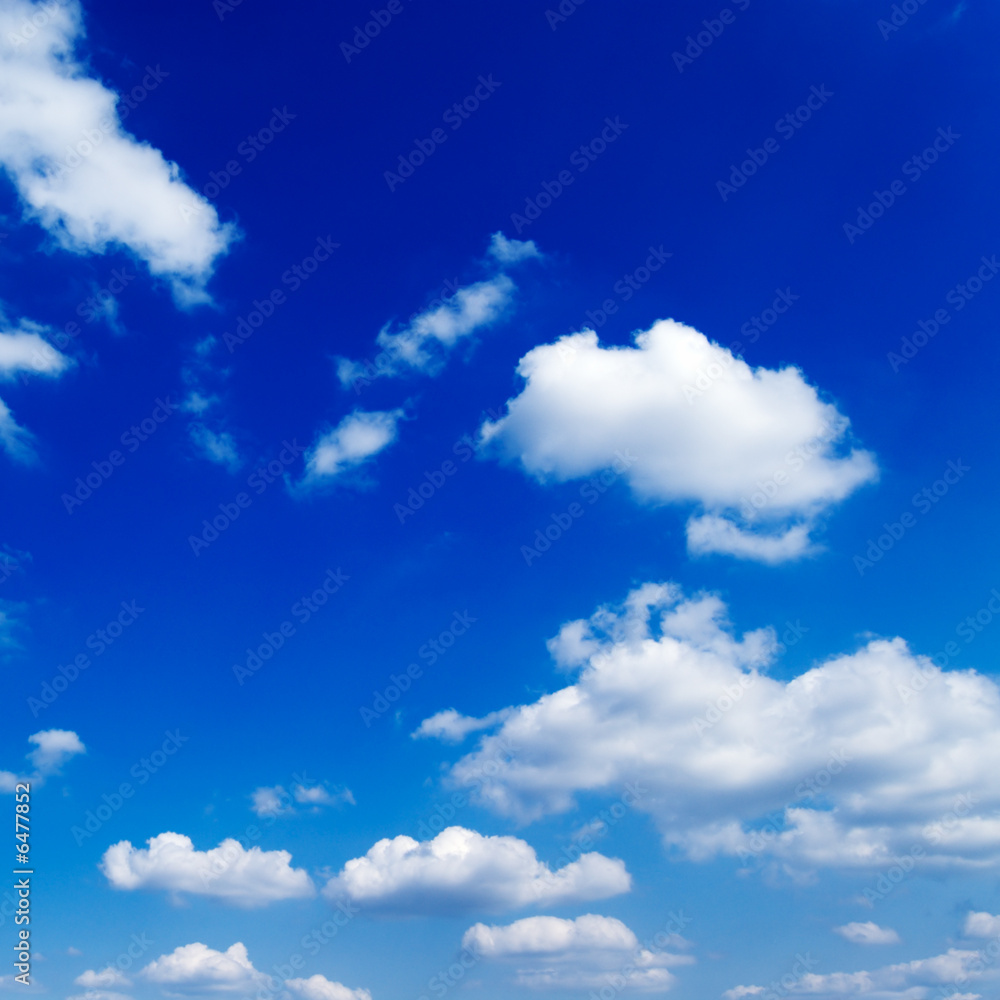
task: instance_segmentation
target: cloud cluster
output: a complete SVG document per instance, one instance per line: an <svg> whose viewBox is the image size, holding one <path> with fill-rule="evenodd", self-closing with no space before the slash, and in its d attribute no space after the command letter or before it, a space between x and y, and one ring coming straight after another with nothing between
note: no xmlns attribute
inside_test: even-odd
<svg viewBox="0 0 1000 1000"><path fill-rule="evenodd" d="M204 287L217 257L224 252L235 234L220 222L214 208L181 180L178 166L166 160L160 151L125 132L116 109L118 96L90 74L75 53L85 34L81 5L75 0L46 6L44 17L33 17L40 9L26 0L8 0L0 8L0 35L6 40L0 55L0 163L18 190L27 216L44 227L64 249L79 253L103 253L111 243L126 247L147 264L151 273L171 282L177 300L186 303L205 300Z"/></svg>
<svg viewBox="0 0 1000 1000"><path fill-rule="evenodd" d="M627 892L632 882L623 862L592 852L555 871L539 860L530 844L510 836L486 836L458 826L447 828L430 841L420 842L406 836L380 840L362 857L348 861L338 875L329 881L322 893L330 899L347 898L369 911L423 914L434 913L495 912L605 898Z"/></svg>
<svg viewBox="0 0 1000 1000"><path fill-rule="evenodd" d="M797 368L753 368L693 328L666 319L636 335L634 347L602 347L594 331L579 332L533 349L519 361L518 372L526 383L520 394L507 402L507 415L483 425L480 438L486 449L543 482L585 478L613 467L619 454L634 455L624 475L638 501L651 504L676 503L697 505L688 523L688 545L692 554L723 553L774 564L809 552L811 531L820 514L877 475L872 454L849 446L847 418L820 397Z"/></svg>
<svg viewBox="0 0 1000 1000"><path fill-rule="evenodd" d="M101 861L101 869L113 887L123 890L165 890L169 892L213 897L234 905L248 908L264 906L276 901L314 896L315 888L306 870L291 868L289 851L264 851L255 846L247 850L236 840L228 839L209 851L197 851L188 836L166 832L149 839L147 848L137 849L127 840L108 847Z"/></svg>
<svg viewBox="0 0 1000 1000"><path fill-rule="evenodd" d="M21 776L9 771L0 771L0 792L13 792L17 783L27 781L39 787L48 777L59 774L63 765L73 757L86 752L86 748L75 732L66 730L52 729L38 732L28 738L36 747L26 755L33 769L32 773Z"/></svg>
<svg viewBox="0 0 1000 1000"><path fill-rule="evenodd" d="M654 950L641 946L635 935L621 920L587 913L575 919L563 919L550 916L529 917L505 926L476 924L464 934L462 945L471 953L485 959L517 964L516 985L528 988L590 990L610 987L617 993L627 987L631 992L657 993L668 991L677 980L668 967L694 962L690 956Z"/></svg>
<svg viewBox="0 0 1000 1000"><path fill-rule="evenodd" d="M981 994L960 992L960 988L994 974L989 968L996 960L996 954L990 955L987 950L964 950L952 948L942 955L887 966L872 971L836 972L827 974L807 973L794 980L781 982L781 996L792 997L808 996L814 1000L842 1000L849 997L869 997L879 1000L925 1000L933 996L947 996L954 1000L977 1000ZM740 985L722 993L725 1000L744 1000L749 997L773 995L773 987Z"/></svg>
<svg viewBox="0 0 1000 1000"><path fill-rule="evenodd" d="M493 760L492 780L475 794L497 812L527 821L572 809L578 793L618 795L628 781L647 789L634 806L654 816L667 847L697 860L728 854L750 864L771 859L797 872L829 867L887 868L916 847L922 868L983 868L1000 864L1000 687L974 670L944 671L911 652L902 639L874 639L854 652L823 661L792 680L771 679L765 672L777 653L776 635L766 628L735 637L720 598L706 593L687 598L675 584L647 584L631 593L622 607L604 607L588 620L568 623L549 646L559 667L578 671L572 683L510 712L497 729L450 769L450 782L472 787L485 759ZM495 754L499 742L519 748L515 757L504 759Z"/></svg>

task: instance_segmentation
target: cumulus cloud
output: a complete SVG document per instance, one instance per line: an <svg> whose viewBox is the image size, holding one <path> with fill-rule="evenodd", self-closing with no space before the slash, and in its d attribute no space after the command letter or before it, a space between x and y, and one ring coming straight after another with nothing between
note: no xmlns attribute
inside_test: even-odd
<svg viewBox="0 0 1000 1000"><path fill-rule="evenodd" d="M305 456L305 473L299 485L303 488L308 488L324 481L330 481L367 461L395 442L397 435L397 425L402 416L402 410L372 412L356 411L346 417L334 428L321 435Z"/></svg>
<svg viewBox="0 0 1000 1000"><path fill-rule="evenodd" d="M465 933L462 944L470 953L485 959L511 962L517 965L516 985L530 988L599 989L610 986L616 993L627 987L630 991L651 993L668 991L676 980L668 967L694 962L690 956L664 952L641 945L633 932L621 920L587 913L575 919L540 916L522 919L506 926L476 924Z"/></svg>
<svg viewBox="0 0 1000 1000"><path fill-rule="evenodd" d="M396 376L414 371L434 375L442 369L449 353L457 344L494 325L505 317L513 303L516 286L505 270L523 261L542 256L534 242L509 239L499 232L492 235L487 254L487 277L463 287L454 287L453 294L433 300L424 310L414 314L403 324L386 323L375 339L380 352L374 361L361 362L339 357L337 372L342 385L363 385L380 376Z"/></svg>
<svg viewBox="0 0 1000 1000"><path fill-rule="evenodd" d="M899 936L895 930L888 928L883 928L872 922L853 922L833 929L836 933L853 943L865 945L893 944L901 942Z"/></svg>
<svg viewBox="0 0 1000 1000"><path fill-rule="evenodd" d="M721 553L775 564L810 552L810 533L819 514L877 476L873 455L849 445L849 421L831 404L823 401L798 368L754 369L696 330L672 320L663 320L635 336L635 347L602 347L595 332L586 330L533 349L520 360L517 370L526 383L520 394L508 402L506 415L483 425L480 438L485 449L543 482L586 478L613 468L625 477L636 499L647 504L696 504L688 524L688 547L693 554Z"/></svg>
<svg viewBox="0 0 1000 1000"><path fill-rule="evenodd" d="M172 953L161 956L145 967L139 974L145 981L162 986L167 993L175 995L220 994L237 994L250 995L262 989L269 995L273 993L271 976L254 968L244 944L237 942L224 952L217 951L198 941L175 949ZM282 985L288 991L306 1000L371 1000L370 992L363 989L350 989L321 975L314 975L308 978L285 979Z"/></svg>
<svg viewBox="0 0 1000 1000"><path fill-rule="evenodd" d="M782 980L782 996L807 996L816 1000L841 1000L845 997L871 997L878 1000L927 1000L930 996L947 995L953 1000L977 1000L979 994L961 993L954 989L989 975L988 966L994 961L983 951L949 949L946 953L930 958L891 965L873 971L837 972L826 974L807 973L789 984ZM765 995L772 991L764 986L738 986L723 993L725 1000L738 1000L750 996Z"/></svg>
<svg viewBox="0 0 1000 1000"><path fill-rule="evenodd" d="M264 906L276 901L314 896L316 890L306 870L291 868L291 853L282 850L264 851L255 846L247 850L236 840L228 839L209 851L196 851L190 837L170 832L166 832L147 840L148 848L137 849L127 840L108 847L99 866L113 887L123 890L165 890L169 892L213 897L230 904L248 908Z"/></svg>
<svg viewBox="0 0 1000 1000"><path fill-rule="evenodd" d="M711 593L688 597L674 584L646 584L632 592L621 607L603 607L587 621L569 623L549 646L560 668L577 670L572 683L512 710L500 725L448 771L449 783L472 788L481 803L524 822L573 809L578 793L618 796L629 781L646 788L634 807L652 814L668 847L696 861L729 854L747 864L774 863L798 873L828 867L886 869L918 845L921 869L986 868L1000 863L1000 687L974 670L941 670L898 639L873 639L854 652L829 658L789 681L766 676L780 645L772 629L758 629L737 638L728 622L725 604ZM479 788L483 760L492 760L491 782ZM506 759L496 754L497 745L517 746L517 754Z"/></svg>
<svg viewBox="0 0 1000 1000"><path fill-rule="evenodd" d="M42 8L25 0L7 0L0 8L0 34L6 40L0 59L0 162L19 192L26 216L42 225L64 249L79 253L103 253L111 243L126 247L147 264L151 273L170 281L178 302L204 301L204 285L217 258L234 238L231 228L221 224L213 207L181 180L178 165L165 159L160 151L125 132L116 109L118 96L90 74L76 53L85 35L81 5L72 0Z"/></svg>
<svg viewBox="0 0 1000 1000"><path fill-rule="evenodd" d="M26 756L33 769L31 773L21 776L9 771L0 771L0 792L13 792L17 783L27 781L38 787L49 777L60 773L62 766L74 756L86 753L86 748L75 732L55 729L37 732L27 739L36 746Z"/></svg>
<svg viewBox="0 0 1000 1000"><path fill-rule="evenodd" d="M305 1000L371 1000L371 993L365 989L351 989L338 982L334 982L319 974L315 974L308 978L287 979L284 984L289 991Z"/></svg>
<svg viewBox="0 0 1000 1000"><path fill-rule="evenodd" d="M340 873L328 882L322 893L330 899L347 898L370 910L381 910L398 913L459 913L473 911L500 912L530 906L541 906L606 898L630 891L631 879L622 861L594 853L583 854L579 859L555 871L538 859L533 848L524 841L510 836L486 836L458 826L447 828L430 841L420 842L406 836L380 840L363 857L349 860Z"/></svg>
<svg viewBox="0 0 1000 1000"><path fill-rule="evenodd" d="M246 947L239 941L222 953L199 942L177 947L172 953L161 956L142 969L139 975L147 981L169 988L169 992L192 993L212 993L249 992L259 985L265 985L269 977L255 969L249 959Z"/></svg>
<svg viewBox="0 0 1000 1000"><path fill-rule="evenodd" d="M113 987L126 987L132 985L130 981L119 969L109 966L100 971L86 970L74 980L75 985L97 989L107 989Z"/></svg>
<svg viewBox="0 0 1000 1000"><path fill-rule="evenodd" d="M994 937L1000 937L1000 917L984 912L970 912L967 916L964 928L964 932L967 937L981 938Z"/></svg>

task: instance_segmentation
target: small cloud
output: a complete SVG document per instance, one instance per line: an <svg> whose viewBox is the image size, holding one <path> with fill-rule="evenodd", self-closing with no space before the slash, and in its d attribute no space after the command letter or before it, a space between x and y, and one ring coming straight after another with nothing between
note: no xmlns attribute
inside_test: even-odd
<svg viewBox="0 0 1000 1000"><path fill-rule="evenodd" d="M506 238L501 231L492 234L488 254L504 266L532 258L541 258L542 254L533 240L524 241Z"/></svg>
<svg viewBox="0 0 1000 1000"><path fill-rule="evenodd" d="M883 928L872 922L855 922L834 928L834 932L855 944L870 945L893 944L901 942L898 934L894 929Z"/></svg>

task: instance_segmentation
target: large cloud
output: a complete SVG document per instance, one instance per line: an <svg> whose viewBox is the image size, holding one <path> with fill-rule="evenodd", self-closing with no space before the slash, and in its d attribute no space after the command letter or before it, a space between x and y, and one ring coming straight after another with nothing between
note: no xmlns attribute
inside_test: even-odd
<svg viewBox="0 0 1000 1000"><path fill-rule="evenodd" d="M13 772L0 771L0 792L13 792L19 780L29 782L39 787L48 777L59 774L63 765L74 756L86 753L86 748L75 732L66 730L50 729L33 734L27 739L36 746L26 755L33 769L32 773L20 777Z"/></svg>
<svg viewBox="0 0 1000 1000"><path fill-rule="evenodd" d="M502 458L519 463L528 474L549 482L582 479L613 467L624 475L636 497L643 502L696 504L688 526L688 545L693 553L719 552L774 563L805 554L810 548L809 534L817 515L877 475L872 455L848 445L848 420L832 404L824 402L797 368L754 369L692 328L667 319L636 335L635 347L601 347L595 332L586 330L533 349L517 365L526 384L500 420L485 423L480 434L484 445Z"/></svg>
<svg viewBox="0 0 1000 1000"><path fill-rule="evenodd" d="M253 966L244 943L236 942L223 953L198 942L176 948L172 953L161 956L145 967L139 974L145 981L160 985L168 995L240 994L245 996L263 992L266 996L279 996L288 991L306 1000L371 1000L370 992L363 989L352 989L317 974L307 978L297 978L278 981Z"/></svg>
<svg viewBox="0 0 1000 1000"><path fill-rule="evenodd" d="M869 868L892 865L898 855L912 854L920 868L995 866L1000 860L1000 695L996 682L971 670L943 671L910 651L902 639L874 639L853 653L826 660L790 681L772 679L764 673L776 655L776 635L768 629L733 636L720 598L703 594L687 599L674 584L648 584L632 593L622 608L601 608L590 620L568 623L549 647L560 668L579 670L573 683L511 712L490 736L450 769L451 782L472 786L485 758L493 760L491 781L476 794L494 810L527 821L572 809L578 792L617 795L631 782L637 807L653 815L667 845L696 860L727 854L749 860L775 858L798 871L824 867ZM518 747L510 760L495 755L498 742ZM789 642L806 628L799 623L784 633Z"/></svg>
<svg viewBox="0 0 1000 1000"><path fill-rule="evenodd" d="M115 888L126 890L160 890L213 897L240 907L257 907L281 900L314 896L315 888L307 872L290 866L291 855L285 850L263 851L258 847L245 848L237 841L228 839L209 851L197 851L187 836L166 832L148 840L148 848L138 850L127 840L108 847L101 862L101 870Z"/></svg>
<svg viewBox="0 0 1000 1000"><path fill-rule="evenodd" d="M351 859L323 890L328 899L348 898L366 909L403 913L457 913L474 911L501 912L531 906L553 905L605 898L629 891L632 881L622 861L591 852L555 872L539 860L529 844L511 836L486 836L462 827L448 827L431 840L422 843L404 835L379 841L363 857Z"/></svg>
<svg viewBox="0 0 1000 1000"><path fill-rule="evenodd" d="M74 52L84 36L82 9L76 0L39 5L22 0L4 0L0 7L0 138L0 162L16 185L28 216L42 224L64 248L77 252L102 253L112 242L126 247L147 263L152 273L170 280L180 302L204 300L203 288L215 260L233 238L229 228L221 225L213 207L181 181L177 165L166 160L160 151L126 133L116 112L117 95L89 74Z"/></svg>
<svg viewBox="0 0 1000 1000"><path fill-rule="evenodd" d="M692 957L653 950L641 945L633 932L620 920L588 913L574 920L545 916L525 918L506 926L476 924L465 933L462 946L479 958L517 963L516 985L530 988L594 990L610 987L615 994L627 987L633 992L664 992L674 984L675 978L668 970L668 966L692 963Z"/></svg>

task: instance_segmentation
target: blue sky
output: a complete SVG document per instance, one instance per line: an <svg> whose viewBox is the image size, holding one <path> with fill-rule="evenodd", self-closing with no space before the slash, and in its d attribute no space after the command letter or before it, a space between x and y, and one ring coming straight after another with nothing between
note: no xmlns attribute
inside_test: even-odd
<svg viewBox="0 0 1000 1000"><path fill-rule="evenodd" d="M966 998L995 996L1000 968L998 687L995 381L1000 294L995 169L996 10L977 2L632 5L504 3L445 10L404 0L374 6L208 2L168 4L0 1L0 458L4 471L0 608L6 723L0 731L0 792L14 813L18 782L31 783L31 973L26 986L8 961L0 990L88 1000L581 996ZM16 942L14 874L0 890L4 947Z"/></svg>

